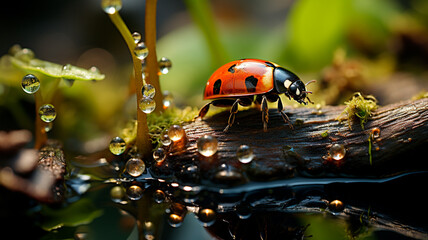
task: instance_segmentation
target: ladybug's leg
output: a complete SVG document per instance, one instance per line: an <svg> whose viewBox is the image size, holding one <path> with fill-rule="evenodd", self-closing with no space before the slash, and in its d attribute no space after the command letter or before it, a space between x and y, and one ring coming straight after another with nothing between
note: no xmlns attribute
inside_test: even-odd
<svg viewBox="0 0 428 240"><path fill-rule="evenodd" d="M267 99L265 95L262 96L261 105L262 115L263 129L265 133L267 130L267 126L269 118L268 109Z"/></svg>
<svg viewBox="0 0 428 240"><path fill-rule="evenodd" d="M206 104L200 109L198 116L197 116L192 120L201 119L202 119L207 113L210 107L210 105L214 102L210 102Z"/></svg>
<svg viewBox="0 0 428 240"><path fill-rule="evenodd" d="M281 115L283 119L286 122L284 123L288 123L288 124L292 130L293 128L293 126L290 120L286 114L285 115L284 109L281 98L279 96L278 100L278 104L277 107L278 111Z"/></svg>
<svg viewBox="0 0 428 240"><path fill-rule="evenodd" d="M227 132L232 125L233 125L235 118L235 116L238 111L238 107L240 100L241 99L236 99L232 106L230 110L230 115L228 120L228 124L224 130L222 131Z"/></svg>

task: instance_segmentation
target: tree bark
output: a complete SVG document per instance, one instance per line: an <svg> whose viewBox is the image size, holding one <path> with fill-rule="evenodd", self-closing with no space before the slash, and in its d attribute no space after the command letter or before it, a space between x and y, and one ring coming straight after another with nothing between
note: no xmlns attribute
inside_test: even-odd
<svg viewBox="0 0 428 240"><path fill-rule="evenodd" d="M353 121L350 128L346 120L341 122L336 120L346 106L326 106L319 109L313 108L287 108L286 112L294 126L293 130L285 123L276 109L270 109L269 114L268 132L264 132L260 112L254 109L237 112L235 123L228 132L222 132L227 123L229 112L225 111L203 120L192 122L184 126L187 134L188 143L180 148L176 143L168 157L168 162L182 165L191 160L199 160L202 173L207 177L212 177L218 167L225 164L242 171L247 179L258 180L267 180L279 178L288 178L297 175L313 177L339 176L346 177L383 177L410 171L428 170L427 163L423 158L428 142L428 99L402 102L381 107L376 110L369 121L361 128L359 121ZM204 157L197 152L196 140L204 135L212 135L218 139L218 152L212 157ZM249 164L240 164L236 156L236 151L241 144L249 145L253 150L256 158ZM346 153L342 160L337 161L332 159L329 150L333 144L340 144L345 147Z"/></svg>

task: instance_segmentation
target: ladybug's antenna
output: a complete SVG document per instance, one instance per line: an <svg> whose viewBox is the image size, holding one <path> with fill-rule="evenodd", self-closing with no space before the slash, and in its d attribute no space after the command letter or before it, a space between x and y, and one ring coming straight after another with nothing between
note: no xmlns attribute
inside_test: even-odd
<svg viewBox="0 0 428 240"><path fill-rule="evenodd" d="M317 80L312 80L308 82L304 85L306 86L312 83L315 83L316 81Z"/></svg>

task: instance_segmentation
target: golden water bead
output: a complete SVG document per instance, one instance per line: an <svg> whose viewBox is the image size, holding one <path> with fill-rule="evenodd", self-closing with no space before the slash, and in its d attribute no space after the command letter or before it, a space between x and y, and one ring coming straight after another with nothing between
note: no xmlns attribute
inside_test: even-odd
<svg viewBox="0 0 428 240"><path fill-rule="evenodd" d="M162 74L167 74L172 66L172 64L171 60L165 57L162 57L159 61L158 63L160 72Z"/></svg>
<svg viewBox="0 0 428 240"><path fill-rule="evenodd" d="M149 52L149 51L144 42L139 42L134 49L134 53L137 58L141 60L143 60L148 56Z"/></svg>
<svg viewBox="0 0 428 240"><path fill-rule="evenodd" d="M166 109L167 109L173 106L174 100L174 98L172 94L168 91L164 91L163 94L163 108Z"/></svg>
<svg viewBox="0 0 428 240"><path fill-rule="evenodd" d="M238 149L236 154L239 161L244 164L249 163L253 160L254 156L253 150L247 145L241 145Z"/></svg>
<svg viewBox="0 0 428 240"><path fill-rule="evenodd" d="M106 12L108 14L113 14L120 10L122 7L122 1L120 0L102 0L101 2L101 6L105 13Z"/></svg>
<svg viewBox="0 0 428 240"><path fill-rule="evenodd" d="M130 158L126 163L126 167L125 167L128 174L134 177L137 177L141 175L145 170L145 165L144 161L138 158Z"/></svg>
<svg viewBox="0 0 428 240"><path fill-rule="evenodd" d="M22 88L24 91L25 92L29 94L33 94L38 91L40 87L40 83L39 79L35 76L31 74L28 74L24 76L21 83Z"/></svg>
<svg viewBox="0 0 428 240"><path fill-rule="evenodd" d="M210 135L203 135L205 136L201 137L197 140L197 144L198 152L202 155L206 157L208 157L212 156L217 152L218 146L218 140L214 137Z"/></svg>
<svg viewBox="0 0 428 240"><path fill-rule="evenodd" d="M331 212L337 213L343 211L344 209L344 204L339 200L334 200L330 202L328 208L329 208Z"/></svg>
<svg viewBox="0 0 428 240"><path fill-rule="evenodd" d="M333 144L331 148L329 150L330 155L334 160L338 161L343 159L346 153L346 149L345 149L344 145L340 144Z"/></svg>
<svg viewBox="0 0 428 240"><path fill-rule="evenodd" d="M153 194L154 201L157 203L162 203L165 199L165 193L161 190L157 189L159 190L156 190Z"/></svg>
<svg viewBox="0 0 428 240"><path fill-rule="evenodd" d="M179 125L172 125L168 130L168 135L171 140L175 142L181 140L185 135L185 130Z"/></svg>
<svg viewBox="0 0 428 240"><path fill-rule="evenodd" d="M141 111L147 114L148 114L152 113L155 109L156 107L156 103L154 99L149 97L144 97L140 100L139 105L139 107Z"/></svg>
<svg viewBox="0 0 428 240"><path fill-rule="evenodd" d="M143 195L144 190L139 186L137 185L133 185L129 187L126 192L127 195L130 200L140 200Z"/></svg>
<svg viewBox="0 0 428 240"><path fill-rule="evenodd" d="M209 226L213 224L216 218L216 214L214 210L213 209L205 208L201 208L198 213L198 219L203 223L205 227Z"/></svg>
<svg viewBox="0 0 428 240"><path fill-rule="evenodd" d="M54 121L56 117L56 111L54 106L50 104L43 104L39 109L39 113L40 119L44 122L48 123Z"/></svg>
<svg viewBox="0 0 428 240"><path fill-rule="evenodd" d="M184 219L185 218L175 213L171 213L168 218L168 224L169 222L170 226L175 227L179 227L182 223Z"/></svg>
<svg viewBox="0 0 428 240"><path fill-rule="evenodd" d="M120 155L124 153L126 149L126 143L122 138L118 137L114 137L111 141L109 145L109 149L112 154L116 155Z"/></svg>

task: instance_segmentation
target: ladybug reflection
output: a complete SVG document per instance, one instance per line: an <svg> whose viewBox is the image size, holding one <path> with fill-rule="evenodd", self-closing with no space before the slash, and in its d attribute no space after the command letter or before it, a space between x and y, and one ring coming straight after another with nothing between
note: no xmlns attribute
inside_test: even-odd
<svg viewBox="0 0 428 240"><path fill-rule="evenodd" d="M209 110L210 105L221 107L225 107L232 106L230 112L228 124L224 130L225 132L234 124L235 115L238 111L238 104L242 106L249 106L254 102L261 104L263 127L264 131L267 131L268 115L268 107L267 102L278 102L278 110L285 122L289 124L290 128L294 128L286 114L279 94L285 94L290 100L293 99L298 102L305 105L309 102L314 103L306 96L311 92L306 90L307 85L315 81L314 79L305 84L299 79L299 77L290 71L272 62L256 59L242 59L225 64L214 72L209 79L206 85L204 93L204 100L213 100L201 108L197 118L203 118Z"/></svg>

